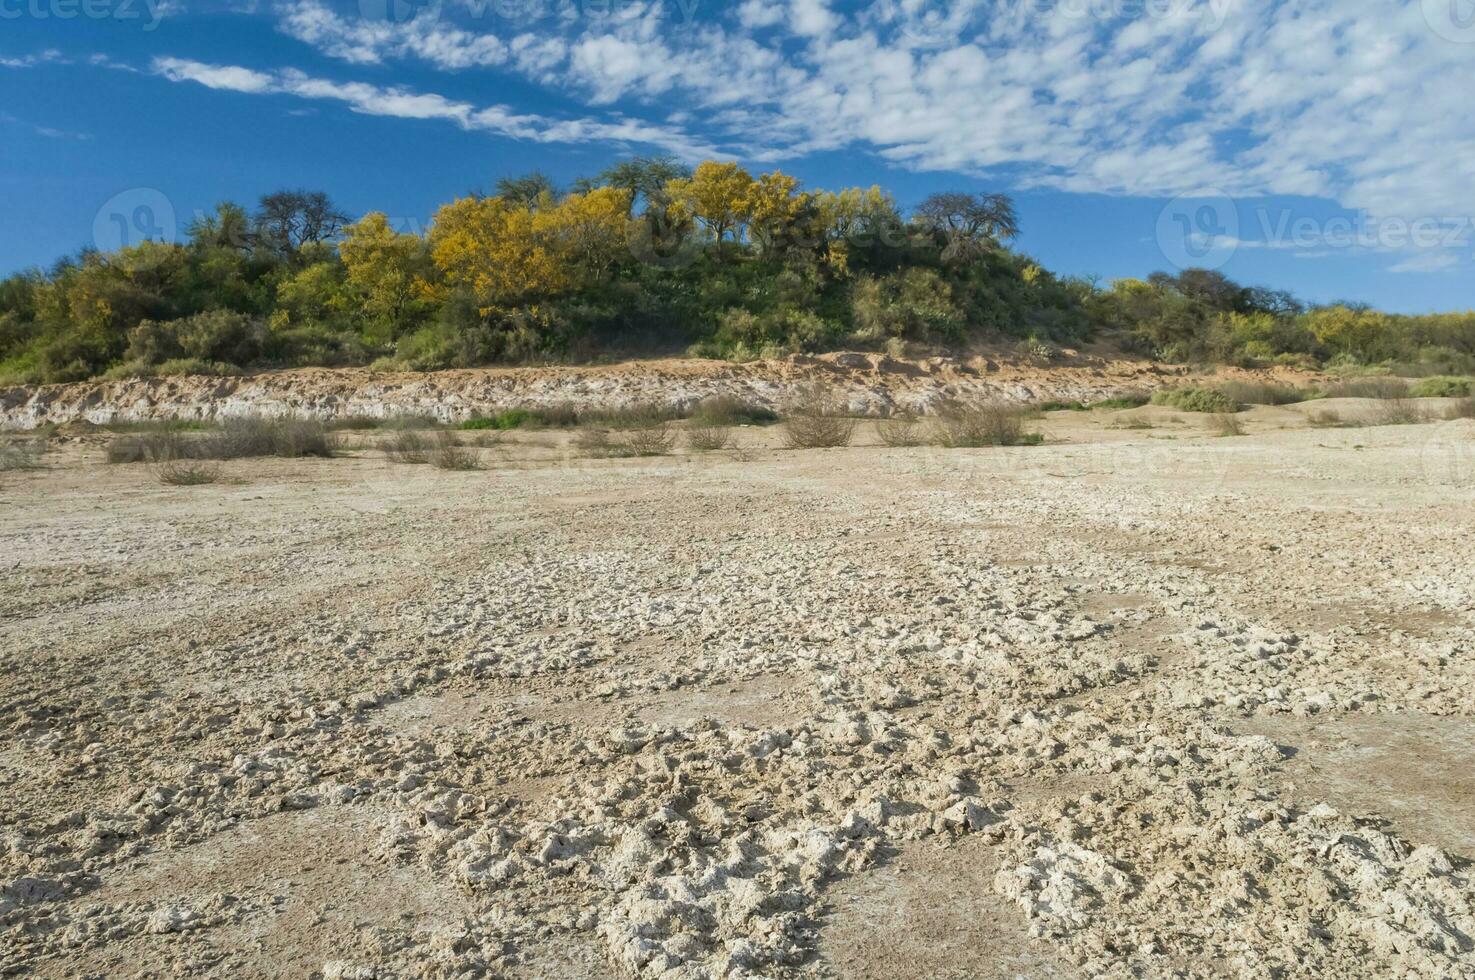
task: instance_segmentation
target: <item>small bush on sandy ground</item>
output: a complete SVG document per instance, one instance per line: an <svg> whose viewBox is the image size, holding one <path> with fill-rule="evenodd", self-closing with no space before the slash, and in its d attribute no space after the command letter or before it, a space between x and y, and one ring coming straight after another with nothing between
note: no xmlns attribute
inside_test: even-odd
<svg viewBox="0 0 1475 980"><path fill-rule="evenodd" d="M220 467L212 462L184 459L172 459L159 462L155 468L155 473L160 483L172 486L195 486L216 483L220 477Z"/></svg>
<svg viewBox="0 0 1475 980"><path fill-rule="evenodd" d="M181 441L177 458L188 458L226 460L274 456L293 458L312 456L328 458L334 455L337 443L322 421L292 418L271 419L258 416L245 416L224 420L217 430L196 441Z"/></svg>
<svg viewBox="0 0 1475 980"><path fill-rule="evenodd" d="M47 449L45 440L39 439L0 440L0 472L8 472L33 469L40 465L40 459Z"/></svg>
<svg viewBox="0 0 1475 980"><path fill-rule="evenodd" d="M1409 389L1409 396L1415 398L1464 398L1472 395L1471 379L1466 377L1435 376L1422 379L1414 383Z"/></svg>
<svg viewBox="0 0 1475 980"><path fill-rule="evenodd" d="M1025 420L1031 416L1029 408L1017 404L999 401L970 402L958 399L951 399L941 403L936 407L932 425L933 442L947 448L976 448L1040 444L1043 440L1041 435L1025 431Z"/></svg>
<svg viewBox="0 0 1475 980"><path fill-rule="evenodd" d="M1222 437L1241 436L1245 434L1245 429L1237 415L1224 413L1212 416L1212 425L1215 432Z"/></svg>
<svg viewBox="0 0 1475 980"><path fill-rule="evenodd" d="M458 428L464 430L485 430L506 431L530 425L536 421L534 413L524 409L509 409L490 416L473 418L459 423Z"/></svg>
<svg viewBox="0 0 1475 980"><path fill-rule="evenodd" d="M709 426L761 425L775 422L779 417L772 410L734 395L725 394L710 396L701 400L692 410L691 419L697 424Z"/></svg>
<svg viewBox="0 0 1475 980"><path fill-rule="evenodd" d="M106 461L111 464L143 463L157 463L165 461L190 458L199 455L198 445L185 434L187 430L181 428L165 427L123 435L110 440L106 450Z"/></svg>
<svg viewBox="0 0 1475 980"><path fill-rule="evenodd" d="M1373 425L1384 425L1384 426L1417 424L1430 421L1431 415L1428 409L1412 399L1404 398L1385 399L1371 415Z"/></svg>
<svg viewBox="0 0 1475 980"><path fill-rule="evenodd" d="M1460 419L1475 419L1475 397L1467 397L1458 400L1448 407L1446 411L1446 418L1451 420Z"/></svg>
<svg viewBox="0 0 1475 980"><path fill-rule="evenodd" d="M1187 387L1156 392L1151 399L1152 404L1175 408L1182 411L1219 414L1239 412L1240 407L1239 403L1219 390L1199 387Z"/></svg>
<svg viewBox="0 0 1475 980"><path fill-rule="evenodd" d="M591 457L606 457L614 455L614 448L608 432L602 429L589 428L580 431L573 440L573 445L583 455Z"/></svg>
<svg viewBox="0 0 1475 980"><path fill-rule="evenodd" d="M365 416L353 416L335 419L326 423L326 427L331 430L370 431L370 430L433 429L439 427L440 423L431 415L416 413L405 413L380 418Z"/></svg>
<svg viewBox="0 0 1475 980"><path fill-rule="evenodd" d="M1323 392L1324 396L1330 398L1354 398L1399 399L1408 397L1409 384L1401 378L1378 376L1367 376L1339 380L1327 386Z"/></svg>
<svg viewBox="0 0 1475 980"><path fill-rule="evenodd" d="M1152 396L1145 392L1129 392L1129 393L1091 403L1087 407L1091 409L1116 410L1130 409L1140 407L1149 403Z"/></svg>
<svg viewBox="0 0 1475 980"><path fill-rule="evenodd" d="M1275 406L1299 403L1314 397L1314 392L1279 384L1236 381L1220 384L1216 390L1238 404Z"/></svg>
<svg viewBox="0 0 1475 980"><path fill-rule="evenodd" d="M1308 414L1307 418L1310 425L1319 428L1329 428L1342 427L1347 424L1338 412L1328 409L1319 409Z"/></svg>
<svg viewBox="0 0 1475 980"><path fill-rule="evenodd" d="M835 448L849 445L854 435L856 420L848 415L843 404L817 388L804 393L783 417L786 444L790 449L813 448Z"/></svg>
<svg viewBox="0 0 1475 980"><path fill-rule="evenodd" d="M734 442L730 428L722 425L704 424L693 424L686 429L686 440L688 448L695 452L710 452L730 448Z"/></svg>
<svg viewBox="0 0 1475 980"><path fill-rule="evenodd" d="M669 454L674 447L677 433L660 425L647 425L619 431L610 437L610 455L628 457L642 457L659 456Z"/></svg>
<svg viewBox="0 0 1475 980"><path fill-rule="evenodd" d="M429 459L430 443L426 436L414 430L404 430L394 434L382 444L387 457L395 463L418 465L426 463Z"/></svg>
<svg viewBox="0 0 1475 980"><path fill-rule="evenodd" d="M475 451L459 445L449 432L439 432L436 438L434 447L429 456L430 463L437 469L456 471L469 471L482 469L482 465Z"/></svg>
<svg viewBox="0 0 1475 980"><path fill-rule="evenodd" d="M878 420L875 424L876 433L881 442L888 447L897 448L913 447L923 444L926 432L916 416L906 413L901 413L884 419Z"/></svg>

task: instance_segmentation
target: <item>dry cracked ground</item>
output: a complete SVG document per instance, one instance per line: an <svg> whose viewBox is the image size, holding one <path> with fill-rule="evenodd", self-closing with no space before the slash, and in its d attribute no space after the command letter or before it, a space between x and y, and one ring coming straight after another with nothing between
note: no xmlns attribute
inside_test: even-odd
<svg viewBox="0 0 1475 980"><path fill-rule="evenodd" d="M484 451L480 473L395 465L367 449L340 460L229 463L225 484L161 487L143 465L102 466L97 444L75 443L0 484L0 972L35 976L614 977L1475 977L1475 662L1473 658L1475 431L1468 423L1316 431L1281 422L1291 411L1263 409L1242 438L1212 438L1198 422L1162 419L1152 432L1052 419L1049 445L1009 450L882 449L777 451L772 432L744 430L745 451L644 460L579 460L541 436Z"/></svg>

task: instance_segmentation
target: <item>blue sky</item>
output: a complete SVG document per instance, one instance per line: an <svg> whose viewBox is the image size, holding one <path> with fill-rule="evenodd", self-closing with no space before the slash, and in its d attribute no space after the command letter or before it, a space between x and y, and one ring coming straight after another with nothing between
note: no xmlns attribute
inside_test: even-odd
<svg viewBox="0 0 1475 980"><path fill-rule="evenodd" d="M424 225L440 202L535 168L566 182L634 152L737 158L756 170L779 168L815 187L881 183L906 207L938 189L1005 190L1016 196L1025 232L1018 245L1054 270L1112 279L1190 264L1215 265L1242 281L1288 288L1313 301L1360 300L1401 312L1475 308L1475 98L1475 0L834 0L576 0L352 0L0 0L0 272L47 263L88 243L108 247L141 230L166 235L223 198L248 203L282 186L326 189L352 214L381 209L407 226Z"/></svg>

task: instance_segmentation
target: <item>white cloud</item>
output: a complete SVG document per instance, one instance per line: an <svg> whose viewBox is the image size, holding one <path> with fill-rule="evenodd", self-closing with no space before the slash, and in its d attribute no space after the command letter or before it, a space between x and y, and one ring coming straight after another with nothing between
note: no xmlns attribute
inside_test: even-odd
<svg viewBox="0 0 1475 980"><path fill-rule="evenodd" d="M1389 271L1395 273L1434 273L1445 272L1455 269L1461 264L1459 255L1450 251L1433 251L1418 253L1389 267Z"/></svg>
<svg viewBox="0 0 1475 980"><path fill-rule="evenodd" d="M606 17L573 3L537 28L483 15L459 27L450 22L452 8L400 25L342 18L315 0L293 0L278 9L283 30L336 58L368 65L409 58L445 68L494 67L593 106L636 100L665 115L690 112L714 141L739 142L753 159L778 159L823 150L858 149L914 169L991 175L1003 185L1167 198L1215 187L1237 197L1296 195L1331 199L1348 208L1408 218L1468 213L1475 176L1475 102L1465 93L1475 76L1475 44L1454 44L1429 25L1419 0L1201 0L1115 5L1095 3L1034 3L1024 0L874 0L844 14L825 0L745 0L731 8L685 8L674 0L621 3Z"/></svg>
<svg viewBox="0 0 1475 980"><path fill-rule="evenodd" d="M441 23L438 7L426 8L406 22L343 17L316 0L279 5L279 29L293 38L318 48L330 56L355 64L376 64L393 59L420 59L447 70L500 65L508 59L508 47L502 39L492 34L469 32ZM392 5L400 0L385 0Z"/></svg>
<svg viewBox="0 0 1475 980"><path fill-rule="evenodd" d="M721 155L715 148L677 129L618 117L560 119L533 113L520 113L507 106L480 107L431 93L418 93L399 87L385 87L359 82L341 82L315 77L291 68L269 73L235 66L221 66L175 58L155 58L152 67L156 73L175 82L190 81L215 89L241 93L287 95L310 100L325 100L342 103L352 111L367 115L448 122L467 130L480 131L536 142L611 142L648 144L690 159Z"/></svg>

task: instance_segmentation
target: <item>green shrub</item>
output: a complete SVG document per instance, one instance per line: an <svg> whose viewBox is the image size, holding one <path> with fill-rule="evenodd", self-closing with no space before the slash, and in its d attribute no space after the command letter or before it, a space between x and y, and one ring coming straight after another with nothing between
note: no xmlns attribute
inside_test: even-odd
<svg viewBox="0 0 1475 980"><path fill-rule="evenodd" d="M1472 394L1470 377L1435 376L1416 381L1408 390L1409 396L1415 398L1461 398L1468 397Z"/></svg>
<svg viewBox="0 0 1475 980"><path fill-rule="evenodd" d="M1122 410L1140 407L1150 402L1150 396L1145 393L1134 393L1101 400L1093 403L1088 407L1092 409L1113 410Z"/></svg>
<svg viewBox="0 0 1475 980"><path fill-rule="evenodd" d="M1190 412L1221 414L1238 412L1241 408L1238 402L1221 392L1212 388L1191 387L1159 391L1152 395L1151 403Z"/></svg>
<svg viewBox="0 0 1475 980"><path fill-rule="evenodd" d="M1232 381L1218 385L1218 390L1228 398L1239 404L1275 406L1298 403L1314 397L1313 392L1279 384L1236 381Z"/></svg>
<svg viewBox="0 0 1475 980"><path fill-rule="evenodd" d="M697 403L690 416L694 422L711 426L758 425L773 423L778 420L778 415L770 409L732 394L707 396Z"/></svg>

